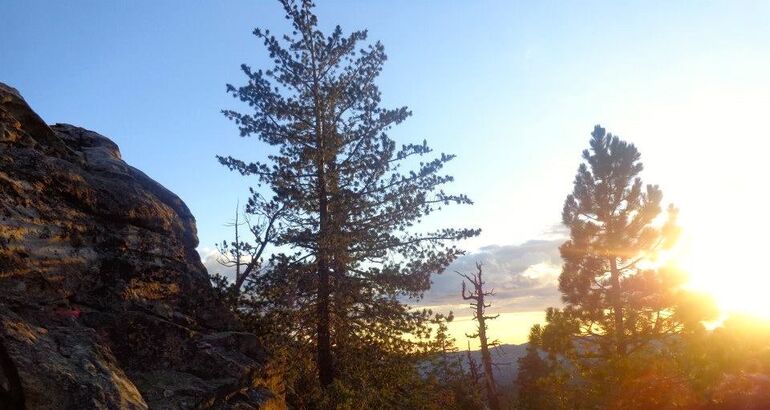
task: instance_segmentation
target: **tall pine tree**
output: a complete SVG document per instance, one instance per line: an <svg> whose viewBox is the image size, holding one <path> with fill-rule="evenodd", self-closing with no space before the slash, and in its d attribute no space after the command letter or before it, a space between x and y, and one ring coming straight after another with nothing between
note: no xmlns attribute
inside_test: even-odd
<svg viewBox="0 0 770 410"><path fill-rule="evenodd" d="M551 372L580 372L587 383L575 397L580 397L584 406L604 406L623 397L624 387L640 375L650 371L651 359L667 356L666 350L684 335L704 330L701 323L709 312L694 303L695 299L683 287L686 277L680 272L665 265L661 252L672 247L680 234L676 221L678 210L670 205L664 213L661 202L664 195L657 185L643 185L639 175L643 169L638 148L596 126L575 178L573 193L566 198L563 211L563 223L570 229L570 238L559 248L564 262L558 285L566 306L561 310L550 308L547 313L547 325L539 331L540 346L554 357L564 357L573 364L559 370L561 361L552 360Z"/></svg>
<svg viewBox="0 0 770 410"><path fill-rule="evenodd" d="M595 126L589 148L583 152L584 163L580 165L575 180L573 193L566 198L562 217L563 222L570 230L570 239L559 248L565 265L559 279L559 285L569 318L573 320L578 335L598 346L597 354L623 356L645 344L651 336L678 331L680 325L673 316L670 293L678 290L679 280L667 271L653 269L649 263L655 261L658 252L674 244L678 236L676 221L677 210L669 205L664 223L658 224L661 213L662 192L657 185L644 186L639 176L643 168L638 151L635 146L607 133L603 128Z"/></svg>
<svg viewBox="0 0 770 410"><path fill-rule="evenodd" d="M353 371L350 359L372 351L370 366L377 366L376 358L387 352L409 353L417 348L415 340L405 334L425 332L429 314L411 309L403 300L420 297L429 287L431 274L441 272L460 252L453 242L478 234L479 230L447 228L426 232L416 228L419 221L448 204L472 204L468 196L445 193L442 187L454 179L440 171L454 156L442 154L427 160L419 159L433 152L426 143L399 146L386 132L412 115L406 107L388 109L380 107L380 92L375 82L387 57L380 42L358 48L368 35L364 30L345 35L338 26L327 36L320 31L311 1L280 0L293 29L291 35L276 37L258 28L253 33L263 41L273 65L269 70L253 70L245 65L241 66L249 81L243 87L228 86L228 91L252 108L247 114L226 109L223 113L239 125L241 136L254 136L277 151L265 162L246 162L229 156L218 158L222 164L244 175L253 176L274 193L269 202L283 210L276 221L275 244L293 249L295 259L312 268L312 302L318 380L324 388ZM401 167L416 167L410 171L401 171Z"/></svg>

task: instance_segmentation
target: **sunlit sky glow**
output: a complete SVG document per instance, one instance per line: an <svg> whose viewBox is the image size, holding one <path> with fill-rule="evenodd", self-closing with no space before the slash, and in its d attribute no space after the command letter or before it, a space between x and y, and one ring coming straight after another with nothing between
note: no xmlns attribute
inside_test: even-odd
<svg viewBox="0 0 770 410"><path fill-rule="evenodd" d="M472 253L452 268L463 268L480 259L488 265L490 279L501 292L496 304L503 315L489 331L504 342L524 342L530 325L541 318L543 308L558 302L555 281L560 262L555 249L563 238L558 226L561 208L593 126L597 123L638 145L646 168L642 178L663 188L665 199L679 206L685 233L680 263L693 273L692 286L714 294L721 308L770 315L770 272L763 260L768 224L767 176L770 92L770 2L568 2L320 1L318 15L325 28L339 22L343 29L368 28L371 38L382 40L389 56L380 84L386 105L409 105L415 116L390 134L400 142L427 141L438 150L459 155L447 170L456 176L455 190L466 193L476 201L475 207L453 209L428 222L432 227L444 224L482 227L482 235L462 245ZM267 57L250 33L255 26L287 31L279 6L272 1L182 2L136 1L132 2L11 0L0 3L0 80L16 87L48 122L68 122L98 131L119 143L125 159L181 196L198 218L201 257L211 256L214 243L226 238L236 200L244 200L249 182L218 165L213 154L236 154L256 160L264 155L254 141L238 139L236 128L219 114L221 108L240 108L225 92L224 83L244 83L238 67L243 61L258 67ZM438 277L424 304L456 311L455 335L464 346L464 309L459 298L459 278L452 272Z"/></svg>

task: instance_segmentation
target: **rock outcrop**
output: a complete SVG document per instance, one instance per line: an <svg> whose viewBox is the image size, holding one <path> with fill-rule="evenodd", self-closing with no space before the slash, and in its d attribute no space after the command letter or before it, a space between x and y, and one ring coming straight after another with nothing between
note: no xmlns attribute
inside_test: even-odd
<svg viewBox="0 0 770 410"><path fill-rule="evenodd" d="M0 83L0 409L96 409L283 408L280 378L253 336L233 330L234 320L217 301L196 250L197 243L195 220L183 202L174 194L122 160L116 143L94 132L67 124L47 125L13 88Z"/></svg>

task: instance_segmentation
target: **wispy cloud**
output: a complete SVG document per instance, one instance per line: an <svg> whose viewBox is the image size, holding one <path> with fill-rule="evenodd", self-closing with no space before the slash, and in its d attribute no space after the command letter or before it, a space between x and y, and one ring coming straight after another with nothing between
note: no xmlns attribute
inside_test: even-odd
<svg viewBox="0 0 770 410"><path fill-rule="evenodd" d="M558 290L558 278L561 268L561 261L558 248L565 239L555 231L554 235L559 239L532 240L519 245L492 245L483 247L476 252L459 257L443 274L434 277L432 286L420 303L421 306L429 306L437 311L444 312L454 310L456 314L462 314L467 307L460 295L462 278L454 272L470 273L476 270L476 262L482 263L485 283L488 289L494 289L496 295L490 300L493 304L491 311L505 313L538 311L550 306L559 306L561 302Z"/></svg>
<svg viewBox="0 0 770 410"><path fill-rule="evenodd" d="M548 231L547 239L531 240L519 245L491 245L482 247L478 251L461 256L444 273L433 276L433 284L418 305L422 307L429 307L438 312L454 311L456 315L470 314L467 302L461 299L460 292L462 279L454 272L470 273L476 270L476 261L483 264L484 279L488 289L494 289L495 295L490 301L494 304L490 311L494 313L508 313L541 311L550 306L557 306L561 304L558 289L558 276L561 270L561 260L558 248L564 241L564 232L558 227ZM216 261L220 254L215 248L202 247L198 249L202 261L209 273L218 273L230 278L234 276L234 268L224 267Z"/></svg>

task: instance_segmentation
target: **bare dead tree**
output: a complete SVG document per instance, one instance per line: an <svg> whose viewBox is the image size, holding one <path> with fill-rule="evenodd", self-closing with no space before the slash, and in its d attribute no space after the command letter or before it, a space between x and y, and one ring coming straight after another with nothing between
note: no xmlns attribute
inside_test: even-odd
<svg viewBox="0 0 770 410"><path fill-rule="evenodd" d="M240 294L245 283L258 273L262 265L264 252L268 245L275 242L278 234L277 221L283 209L272 202L265 201L257 194L249 201L243 214L243 221L240 220L241 214L240 207L236 205L235 220L229 224L234 229L234 240L230 242L224 241L216 247L220 254L216 260L222 266L235 269L235 276L234 281L230 288L236 296ZM242 239L240 229L242 225L246 227L254 242ZM257 216L257 221L253 224L249 215Z"/></svg>
<svg viewBox="0 0 770 410"><path fill-rule="evenodd" d="M483 287L485 283L482 279L482 263L476 263L477 272L469 274L455 272L465 279L462 284L462 299L471 301L470 305L474 312L472 318L478 322L477 333L465 335L470 338L478 338L480 342L482 359L482 364L484 368L484 377L488 401L491 409L496 410L500 409L499 399L497 394L493 371L493 365L489 348L500 344L497 340L489 342L487 334L487 325L486 321L495 319L500 315L489 316L485 315L486 309L492 305L485 302L485 297L494 295L494 290L485 291ZM464 281L468 281L473 287L469 292Z"/></svg>

